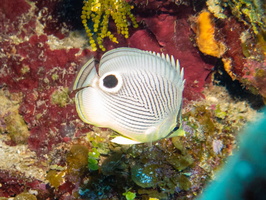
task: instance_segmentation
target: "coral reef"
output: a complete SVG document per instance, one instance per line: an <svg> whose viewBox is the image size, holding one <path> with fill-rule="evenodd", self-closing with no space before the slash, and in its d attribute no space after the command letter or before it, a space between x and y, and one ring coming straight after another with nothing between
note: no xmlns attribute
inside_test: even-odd
<svg viewBox="0 0 266 200"><path fill-rule="evenodd" d="M78 118L73 101L74 92L70 89L78 69L91 55L99 59L103 52L99 50L91 52L80 16L82 12L82 1L68 0L29 0L2 0L0 8L0 100L0 193L1 199L13 198L54 199L194 199L202 190L206 184L238 145L235 139L239 130L249 121L256 118L256 113L247 102L229 96L227 91L223 88L212 85L211 80L218 83L217 76L222 74L221 69L225 70L235 82L225 81L234 89L232 93L240 93L241 84L236 90L234 85L238 80L254 93L266 96L265 86L265 33L261 32L255 34L248 29L249 18L236 17L231 14L230 6L212 2L221 9L216 13L203 1L183 1L127 0L119 12L127 21L119 22L111 15L98 10L84 14L90 17L89 21L99 24L93 39L97 42L97 37L106 22L103 18L109 15L109 30L120 43L115 43L108 39L104 39L102 44L106 50L122 46L126 46L170 54L179 60L185 72L186 83L184 95L183 126L186 135L169 139L164 139L152 145L118 146L109 142L115 133L106 129L83 124ZM212 44L219 49L200 52L196 42L203 38L203 46L207 34L206 44ZM202 15L206 26L198 26L204 29L201 35L197 33L197 18ZM131 11L140 26L136 29L129 25L135 24ZM257 31L263 25L254 21ZM219 50L224 43L226 51ZM115 31L119 27L120 35ZM207 30L211 30L208 38ZM214 14L208 13L207 8ZM89 23L90 30L94 31ZM209 76L214 72L215 76ZM134 5L134 10L130 5Z"/></svg>
<svg viewBox="0 0 266 200"><path fill-rule="evenodd" d="M239 0L207 0L207 4L211 12L213 12L217 18L226 18L225 11L227 7L231 10L232 14L240 20L251 27L255 34L257 34L260 32L265 32L266 30L266 10L265 12L266 5L265 1L261 0L251 0L247 1L243 0L237 1Z"/></svg>
<svg viewBox="0 0 266 200"><path fill-rule="evenodd" d="M265 152L266 138L264 130L265 130L266 116L266 111L264 108L263 114L259 120L254 123L249 125L246 129L241 135L239 149L235 152L233 156L229 158L226 164L223 168L219 173L213 182L208 186L199 199L202 200L212 199L214 198L219 200L226 199L234 199L238 200L243 199L265 199L266 195L264 187L266 180L266 176L265 171L266 167L265 156Z"/></svg>
<svg viewBox="0 0 266 200"><path fill-rule="evenodd" d="M14 146L10 146L3 141L8 141L9 139L8 135L1 135L0 139L0 155L1 153L0 162L0 184L1 182L0 197L6 196L4 197L14 196L24 191L33 190L38 190L43 187L45 179L44 177L46 172L45 171L47 164L45 161L40 161L37 157L35 152L29 150L28 145L21 144Z"/></svg>
<svg viewBox="0 0 266 200"><path fill-rule="evenodd" d="M265 77L257 76L257 71L265 71L265 59L266 61L265 52L265 34L266 28L265 23L266 17L265 11L266 5L265 1L260 0L248 1L238 1L232 0L226 1L208 0L207 3L208 8L218 20L215 26L220 30L215 33L215 38L220 38L226 46L227 50L223 56L223 61L227 72L231 77L233 79L240 81L244 86L255 94L259 94L266 98L265 89L261 86L265 84Z"/></svg>
<svg viewBox="0 0 266 200"><path fill-rule="evenodd" d="M130 18L132 22L134 28L138 28L138 25L135 18L131 12L132 6L128 4L125 0L88 0L84 1L84 5L82 9L82 13L81 18L87 34L88 35L90 44L93 51L97 51L97 44L102 51L105 51L106 49L103 44L103 39L107 37L113 42L118 43L117 39L114 35L109 29L109 19L111 16L117 28L117 33L122 34L125 38L129 38L128 23L127 18Z"/></svg>
<svg viewBox="0 0 266 200"><path fill-rule="evenodd" d="M77 130L73 127L78 127L76 119L76 112L73 104L69 104L68 92L67 87L71 86L78 64L83 61L83 57L88 51L83 51L77 48L62 49L60 46L52 50L48 41L55 38L42 34L37 34L31 30L41 31L42 27L33 12L34 8L24 1L20 1L22 7L28 8L26 13L23 13L18 28L13 27L14 14L9 18L6 14L6 21L3 22L5 27L2 33L1 48L1 79L0 83L2 88L12 93L16 93L20 99L17 104L18 113L24 117L21 120L11 113L12 106L6 105L6 111L12 119L17 119L13 123L22 123L20 128L23 129L22 125L26 122L24 129L21 133L20 138L25 134L24 141L28 139L30 148L38 152L39 155L44 154L56 144L74 135ZM7 7L3 14L11 12L14 5L5 4ZM6 37L9 33L13 36ZM18 127L14 130L19 131ZM20 140L17 136L17 140Z"/></svg>
<svg viewBox="0 0 266 200"><path fill-rule="evenodd" d="M233 149L236 148L235 140L236 134L243 126L246 122L255 118L256 112L248 107L245 102L235 102L230 97L225 95L225 89L218 87L214 87L205 92L206 101L197 102L188 107L183 117L184 122L183 127L186 132L185 136L162 140L158 142L151 147L145 145L127 146L122 147L111 144L108 146L104 145L108 139L107 135L112 135L112 131L108 130L104 131L98 128L93 131L88 133L88 140L91 145L92 151L98 161L98 172L91 169L91 173L83 180L85 184L80 188L79 193L83 199L94 198L104 199L107 198L121 198L127 188L131 188L129 191L136 194L142 199L148 197L162 199L186 198L191 199L195 198L200 191L206 181L212 179L215 170L217 170L227 156L232 154ZM124 185L118 184L123 181ZM93 150L97 147L97 151Z"/></svg>

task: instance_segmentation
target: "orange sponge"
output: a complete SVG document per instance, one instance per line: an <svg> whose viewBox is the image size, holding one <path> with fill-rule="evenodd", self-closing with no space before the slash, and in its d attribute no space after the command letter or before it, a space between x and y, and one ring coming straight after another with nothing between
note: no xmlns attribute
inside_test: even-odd
<svg viewBox="0 0 266 200"><path fill-rule="evenodd" d="M207 11L202 11L199 15L196 20L196 26L197 24L196 31L196 41L199 49L202 53L216 57L221 57L224 53L226 51L226 47L225 44L220 41L215 40L215 25L214 25L211 13Z"/></svg>

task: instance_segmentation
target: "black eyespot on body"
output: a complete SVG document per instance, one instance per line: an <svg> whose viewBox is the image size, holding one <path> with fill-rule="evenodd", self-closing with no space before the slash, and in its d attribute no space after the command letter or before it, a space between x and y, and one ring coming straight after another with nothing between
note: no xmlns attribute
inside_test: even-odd
<svg viewBox="0 0 266 200"><path fill-rule="evenodd" d="M103 80L103 85L108 88L113 88L117 86L118 82L118 80L116 76L114 75L110 75L106 76Z"/></svg>

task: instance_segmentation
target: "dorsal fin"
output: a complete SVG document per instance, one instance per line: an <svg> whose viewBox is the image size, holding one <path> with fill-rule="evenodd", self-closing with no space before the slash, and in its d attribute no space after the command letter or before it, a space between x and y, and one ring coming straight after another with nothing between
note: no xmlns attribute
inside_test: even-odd
<svg viewBox="0 0 266 200"><path fill-rule="evenodd" d="M99 73L100 76L107 72L114 71L125 72L129 72L133 70L145 70L162 75L172 81L179 80L177 81L183 80L183 70L180 71L180 68L178 60L176 62L173 56L171 56L154 52L144 51L138 49L132 48L118 48L107 52L103 55L100 62Z"/></svg>

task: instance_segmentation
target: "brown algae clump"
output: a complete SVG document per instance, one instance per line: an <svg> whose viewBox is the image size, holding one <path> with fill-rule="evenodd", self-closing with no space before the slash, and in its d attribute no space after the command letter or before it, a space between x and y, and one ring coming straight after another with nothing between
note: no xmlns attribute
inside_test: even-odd
<svg viewBox="0 0 266 200"><path fill-rule="evenodd" d="M63 183L64 179L65 172L63 171L58 172L57 170L51 170L47 173L46 178L49 182L52 187L57 188Z"/></svg>
<svg viewBox="0 0 266 200"><path fill-rule="evenodd" d="M70 147L70 148L61 161L61 164L56 164L50 165L50 170L47 172L46 179L49 183L51 187L55 188L56 190L66 183L71 184L75 183L76 184L78 183L87 171L88 159L88 147L81 144L75 144ZM62 163L66 164L62 166Z"/></svg>
<svg viewBox="0 0 266 200"><path fill-rule="evenodd" d="M25 192L24 192L20 194L15 197L14 200L37 200L37 197L32 194Z"/></svg>
<svg viewBox="0 0 266 200"><path fill-rule="evenodd" d="M71 176L74 179L78 179L84 172L87 168L88 162L88 149L86 146L80 145L73 145L68 153L66 158L67 166L67 174Z"/></svg>
<svg viewBox="0 0 266 200"><path fill-rule="evenodd" d="M22 99L21 94L17 93L12 94L6 91L2 90L0 90L0 129L1 133L7 132L11 139L11 140L17 144L24 143L26 142L30 134L27 126L23 118L19 113L19 103L20 103Z"/></svg>

